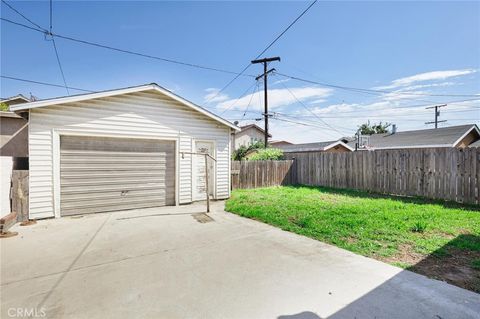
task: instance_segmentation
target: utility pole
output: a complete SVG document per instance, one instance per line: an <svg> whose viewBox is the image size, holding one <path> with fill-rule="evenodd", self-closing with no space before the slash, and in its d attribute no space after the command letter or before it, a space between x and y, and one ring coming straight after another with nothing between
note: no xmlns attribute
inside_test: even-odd
<svg viewBox="0 0 480 319"><path fill-rule="evenodd" d="M257 82L260 78L264 77L264 106L265 136L265 148L268 147L268 116L269 118L268 109L268 98L267 87L268 89L267 82L267 77L269 73L274 71L276 69L271 69L267 71L267 66L268 62L276 61L280 61L280 57L274 57L270 58L265 58L251 61L252 65L253 64L263 63L264 69L264 70L263 74L257 77L256 78Z"/></svg>
<svg viewBox="0 0 480 319"><path fill-rule="evenodd" d="M447 106L447 104L441 104L443 105L438 105L430 107L425 108L428 109L435 109L435 121L425 122L425 124L435 124L435 129L439 128L438 127L438 123L445 122L447 121L445 120L440 120L439 122L438 117L440 116L440 112L439 108Z"/></svg>

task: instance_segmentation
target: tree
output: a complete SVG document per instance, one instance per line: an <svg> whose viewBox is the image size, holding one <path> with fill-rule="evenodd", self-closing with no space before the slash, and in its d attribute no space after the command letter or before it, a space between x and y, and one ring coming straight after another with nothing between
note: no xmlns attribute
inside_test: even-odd
<svg viewBox="0 0 480 319"><path fill-rule="evenodd" d="M0 111L9 111L9 107L6 103L2 102L0 104Z"/></svg>
<svg viewBox="0 0 480 319"><path fill-rule="evenodd" d="M359 130L361 135L367 135L378 134L387 133L389 132L388 127L392 126L391 125L390 123L384 123L380 122L377 124L370 124L370 121L359 126Z"/></svg>

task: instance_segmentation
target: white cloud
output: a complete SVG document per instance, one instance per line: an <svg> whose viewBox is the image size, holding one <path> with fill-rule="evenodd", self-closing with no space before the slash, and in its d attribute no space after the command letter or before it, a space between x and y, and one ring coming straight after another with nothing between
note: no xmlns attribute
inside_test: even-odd
<svg viewBox="0 0 480 319"><path fill-rule="evenodd" d="M303 87L299 88L281 89L274 89L268 90L268 98L269 108L273 109L298 103L297 99L303 102L313 99L321 99L330 96L333 90L331 89L316 87ZM259 101L263 101L264 93L262 90L255 93L246 95L237 100L235 99L225 100L218 104L217 108L221 110L229 108L233 110L237 109L244 110L250 102L250 110L260 110L263 106L263 102L260 105Z"/></svg>
<svg viewBox="0 0 480 319"><path fill-rule="evenodd" d="M477 72L477 70L471 69L462 69L458 70L453 70L435 71L422 73L411 76L400 78L393 81L389 85L376 87L373 89L391 89L411 85L418 82L433 81L443 80L454 77L463 76Z"/></svg>
<svg viewBox="0 0 480 319"><path fill-rule="evenodd" d="M431 127L423 123L433 120L433 111L420 107L410 108L412 102L400 101L395 102L383 100L378 100L370 103L344 103L332 104L325 107L309 107L312 111L330 125L345 133L341 134L327 127L321 121L317 119L308 111L299 107L296 112L285 112L291 115L290 117L280 116L284 112L279 112L279 118L287 119L292 121L306 123L314 126L307 126L296 123L286 122L274 119L270 120L270 130L274 140L285 140L296 143L302 143L328 141L345 136L353 136L358 126L369 120L373 123L384 122L395 123L399 131L403 131L415 129L425 129ZM452 103L441 110L441 118L449 121L444 125L459 125L463 123L480 123L479 110L479 100ZM255 122L262 127L264 121Z"/></svg>
<svg viewBox="0 0 480 319"><path fill-rule="evenodd" d="M229 99L229 96L226 94L222 93L218 94L218 93L220 89L216 88L208 88L204 90L208 93L204 96L204 102L207 103L221 102Z"/></svg>
<svg viewBox="0 0 480 319"><path fill-rule="evenodd" d="M324 99L317 99L315 100L314 100L308 103L312 104L311 105L324 103L325 102L328 100Z"/></svg>
<svg viewBox="0 0 480 319"><path fill-rule="evenodd" d="M289 79L281 79L283 80L278 80L272 83L274 84L271 85L275 85L288 82L289 81L291 80Z"/></svg>
<svg viewBox="0 0 480 319"><path fill-rule="evenodd" d="M476 70L467 69L463 70L440 71L424 73L395 80L388 87L393 91L363 100L332 104L330 99L334 91L317 87L308 87L290 88L294 95L305 104L324 121L342 132L339 132L330 128L298 104L297 100L285 89L279 89L269 90L269 104L272 112L277 112L270 122L270 130L275 140L285 140L297 143L328 141L343 136L353 136L358 126L369 120L373 123L383 122L395 123L399 131L403 131L415 129L425 129L431 127L423 123L433 120L434 112L425 108L429 102L423 102L422 99L432 100L440 104L447 102L448 106L441 110L441 119L449 121L444 125L459 125L463 123L480 123L479 101L449 102L443 98L427 97L420 94L429 93L429 89L442 89L446 87L462 84L453 78L477 72ZM236 110L230 114L242 114L251 99L249 110L259 112L263 111L263 91L240 98L236 103L234 98L222 101L216 106L220 109L231 107L230 110ZM251 120L261 115L253 113L245 117ZM281 118L310 125L280 121ZM410 107L419 104L426 106ZM264 121L257 122L261 127ZM416 103L409 99L418 100Z"/></svg>
<svg viewBox="0 0 480 319"><path fill-rule="evenodd" d="M426 88L437 87L441 87L457 85L461 84L462 83L448 82L443 82L439 83L434 83L426 84L414 85L405 87L400 90L398 90L398 92L405 91L409 91L421 89Z"/></svg>
<svg viewBox="0 0 480 319"><path fill-rule="evenodd" d="M383 99L387 101L392 101L409 100L422 98L422 94L428 94L428 92L420 91L411 91L407 92L396 91L388 93L387 93L383 95Z"/></svg>

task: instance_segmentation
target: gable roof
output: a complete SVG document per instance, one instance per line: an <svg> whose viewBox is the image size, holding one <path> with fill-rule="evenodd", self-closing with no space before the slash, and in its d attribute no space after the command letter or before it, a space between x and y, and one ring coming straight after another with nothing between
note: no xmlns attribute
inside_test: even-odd
<svg viewBox="0 0 480 319"><path fill-rule="evenodd" d="M0 99L0 102L9 104L8 103L8 102L16 100L23 100L25 102L30 102L30 99L26 97L21 94L19 94L11 97L5 98Z"/></svg>
<svg viewBox="0 0 480 319"><path fill-rule="evenodd" d="M263 129L257 125L255 124L248 124L250 125L240 126L241 131L244 131L248 129L253 128L258 130L264 134L265 134L265 133L264 129ZM268 137L272 137L272 135L270 134L268 134Z"/></svg>
<svg viewBox="0 0 480 319"><path fill-rule="evenodd" d="M368 149L388 149L411 148L445 147L454 147L468 134L473 131L477 132L477 133L480 138L480 131L476 124L468 124L470 125L465 125L445 127L434 129L417 130L392 133L369 135L366 147ZM354 146L356 142L355 140L348 143L349 145Z"/></svg>
<svg viewBox="0 0 480 319"><path fill-rule="evenodd" d="M7 111L0 111L0 118L10 118L23 119L22 117L13 112Z"/></svg>
<svg viewBox="0 0 480 319"><path fill-rule="evenodd" d="M154 83L143 85L104 91L74 95L36 101L28 103L17 104L10 107L11 111L18 111L55 105L83 101L92 99L108 97L126 94L153 90L165 95L180 103L197 111L237 131L241 130L237 126L230 122L199 106Z"/></svg>
<svg viewBox="0 0 480 319"><path fill-rule="evenodd" d="M325 151L333 147L340 145L351 151L355 150L350 146L346 144L341 141L325 141L327 142L307 143L301 144L283 145L279 145L276 147L288 153L299 152L308 152L321 151Z"/></svg>
<svg viewBox="0 0 480 319"><path fill-rule="evenodd" d="M273 140L268 143L271 145L275 145L279 144L278 145L282 144L287 145L293 145L293 143L283 140Z"/></svg>

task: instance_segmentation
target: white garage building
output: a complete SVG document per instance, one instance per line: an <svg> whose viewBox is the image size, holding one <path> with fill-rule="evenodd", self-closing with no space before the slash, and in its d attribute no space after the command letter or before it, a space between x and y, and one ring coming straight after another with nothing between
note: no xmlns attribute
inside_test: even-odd
<svg viewBox="0 0 480 319"><path fill-rule="evenodd" d="M12 106L12 110L18 112L29 111L30 193L29 209L30 219L34 219L139 208L183 204L205 199L205 171L204 156L191 153L209 153L216 161L209 159L209 187L212 199L224 199L230 196L230 134L239 128L229 122L155 84L108 91L50 99Z"/></svg>

